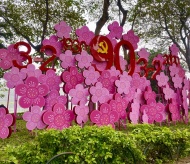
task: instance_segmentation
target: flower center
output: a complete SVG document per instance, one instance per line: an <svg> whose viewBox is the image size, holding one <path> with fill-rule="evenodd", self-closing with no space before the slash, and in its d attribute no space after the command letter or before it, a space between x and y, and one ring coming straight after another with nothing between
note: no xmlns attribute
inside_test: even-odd
<svg viewBox="0 0 190 164"><path fill-rule="evenodd" d="M66 56L65 59L65 60L67 63L71 63L71 61L72 61L70 56Z"/></svg>
<svg viewBox="0 0 190 164"><path fill-rule="evenodd" d="M32 115L31 120L31 121L35 123L39 122L40 118L41 119L39 114L36 113Z"/></svg>
<svg viewBox="0 0 190 164"><path fill-rule="evenodd" d="M18 82L19 80L19 76L16 74L12 75L12 76L11 80L14 82Z"/></svg>
<svg viewBox="0 0 190 164"><path fill-rule="evenodd" d="M102 93L103 92L99 89L97 89L95 94L97 95L95 96L101 97Z"/></svg>
<svg viewBox="0 0 190 164"><path fill-rule="evenodd" d="M75 76L71 76L70 78L70 82L72 86L75 86L77 83L77 77Z"/></svg>
<svg viewBox="0 0 190 164"><path fill-rule="evenodd" d="M38 97L39 93L37 89L35 88L29 88L27 91L26 96L31 99L34 99Z"/></svg>
<svg viewBox="0 0 190 164"><path fill-rule="evenodd" d="M55 116L54 123L57 127L60 127L64 125L65 121L65 119L63 115L59 114Z"/></svg>
<svg viewBox="0 0 190 164"><path fill-rule="evenodd" d="M108 125L110 123L109 116L107 114L103 114L100 119L101 124L104 125Z"/></svg>
<svg viewBox="0 0 190 164"><path fill-rule="evenodd" d="M77 95L77 98L81 99L85 96L82 95L84 95L82 91L78 91L76 95Z"/></svg>
<svg viewBox="0 0 190 164"><path fill-rule="evenodd" d="M53 86L55 84L55 80L52 78L48 78L47 81L47 85L49 86Z"/></svg>

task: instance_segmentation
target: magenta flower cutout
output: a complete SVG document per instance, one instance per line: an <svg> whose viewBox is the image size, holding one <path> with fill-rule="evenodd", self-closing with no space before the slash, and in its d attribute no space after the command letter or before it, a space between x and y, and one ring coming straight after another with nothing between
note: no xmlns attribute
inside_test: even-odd
<svg viewBox="0 0 190 164"><path fill-rule="evenodd" d="M156 99L156 94L153 90L152 92L152 89L151 86L147 87L147 89L144 93L144 96L145 100L152 99Z"/></svg>
<svg viewBox="0 0 190 164"><path fill-rule="evenodd" d="M22 108L28 108L32 106L32 105L42 107L45 105L45 100L43 96L47 95L48 91L48 89L47 85L38 85L38 79L35 77L28 77L25 82L25 84L20 84L16 86L15 90L16 94L17 94L22 97L19 99L19 103Z"/></svg>
<svg viewBox="0 0 190 164"><path fill-rule="evenodd" d="M75 65L75 57L70 50L66 50L65 53L66 54L60 54L60 56L59 57L62 62L61 64L62 68L74 67Z"/></svg>
<svg viewBox="0 0 190 164"><path fill-rule="evenodd" d="M10 136L12 131L10 126L14 123L14 120L13 115L9 114L8 113L8 109L4 107L0 107L0 138L4 139L9 137Z"/></svg>
<svg viewBox="0 0 190 164"><path fill-rule="evenodd" d="M42 112L39 106L33 106L30 111L24 113L23 115L23 119L26 121L27 121L26 128L29 130L34 130L35 128L40 129L44 129L46 126L47 125L43 123L42 119L42 115L44 112L43 110Z"/></svg>
<svg viewBox="0 0 190 164"><path fill-rule="evenodd" d="M14 49L14 44L11 45L7 47L9 48L5 49L0 49L0 68L5 69L3 70L11 69L9 68L13 67L13 65L12 61L15 60L16 60L19 65L22 65L23 58L20 55L19 51L16 49Z"/></svg>
<svg viewBox="0 0 190 164"><path fill-rule="evenodd" d="M174 44L169 48L172 55L174 56L178 56L179 48L175 45L177 44Z"/></svg>
<svg viewBox="0 0 190 164"><path fill-rule="evenodd" d="M142 90L146 89L145 88L148 84L148 82L145 77L139 77L141 76L137 73L135 73L132 75L132 79L131 84L134 88Z"/></svg>
<svg viewBox="0 0 190 164"><path fill-rule="evenodd" d="M175 89L176 88L182 88L182 84L183 78L182 78L178 75L174 76L176 77L172 77L172 81L173 81Z"/></svg>
<svg viewBox="0 0 190 164"><path fill-rule="evenodd" d="M177 66L176 65L176 64L171 65L173 66L169 66L170 74L172 77L178 74L179 70Z"/></svg>
<svg viewBox="0 0 190 164"><path fill-rule="evenodd" d="M174 92L167 84L165 88L163 88L163 90L164 96L166 100L168 100L172 99L175 95L174 96Z"/></svg>
<svg viewBox="0 0 190 164"><path fill-rule="evenodd" d="M125 119L127 115L126 113L126 109L128 105L128 102L124 99L122 98L120 94L116 93L114 97L114 100L111 100L109 104L110 104L112 111L116 111L118 114L120 119Z"/></svg>
<svg viewBox="0 0 190 164"><path fill-rule="evenodd" d="M95 71L94 67L91 66L87 69L89 70L85 70L83 71L83 75L85 78L85 84L90 85L92 84L93 86L97 81L97 80L100 76L99 72L97 71Z"/></svg>
<svg viewBox="0 0 190 164"><path fill-rule="evenodd" d="M74 120L74 115L73 111L70 110L66 110L64 105L62 104L55 104L53 108L53 111L49 111L49 110L44 113L43 115L43 119L44 123L48 125L47 129L56 129L61 130L65 128L68 128L71 124L72 120Z"/></svg>
<svg viewBox="0 0 190 164"><path fill-rule="evenodd" d="M109 91L105 88L104 88L100 82L97 82L94 87L93 85L90 89L90 93L92 96L91 98L92 102L97 103L95 102L105 103L109 98Z"/></svg>
<svg viewBox="0 0 190 164"><path fill-rule="evenodd" d="M115 89L115 82L118 78L114 76L111 77L111 75L109 71L107 70L103 70L105 71L102 71L100 78L99 77L98 81L101 82L103 87L107 89L108 89L108 90L110 94L114 94L116 90Z"/></svg>
<svg viewBox="0 0 190 164"><path fill-rule="evenodd" d="M86 26L84 26L81 28L76 30L76 33L78 37L78 39L81 43L81 41L85 41L88 46L90 42L94 37L95 36L93 32L89 30L90 29Z"/></svg>
<svg viewBox="0 0 190 164"><path fill-rule="evenodd" d="M111 76L113 76L118 77L116 76L120 75L120 71L118 70L116 70L115 66L113 66L107 71L109 71Z"/></svg>
<svg viewBox="0 0 190 164"><path fill-rule="evenodd" d="M27 74L27 77L29 77L33 76L39 79L39 76L42 75L42 71L38 69L35 68L35 65L31 64L30 64L26 67L28 68L22 68L21 71L22 72Z"/></svg>
<svg viewBox="0 0 190 164"><path fill-rule="evenodd" d="M13 68L9 71L11 72L6 72L3 77L7 82L7 84L6 84L8 88L12 88L11 89L20 84L21 84L25 83L22 81L26 78L26 74L22 72L21 73L17 67L11 67Z"/></svg>
<svg viewBox="0 0 190 164"><path fill-rule="evenodd" d="M77 115L76 120L77 123L79 124L86 123L88 120L89 107L82 103L79 104L81 105L76 106L74 110L76 115Z"/></svg>
<svg viewBox="0 0 190 164"><path fill-rule="evenodd" d="M150 55L148 51L147 53L147 50L145 48L141 48L139 52L138 53L139 58L143 58L147 60L148 62L149 55Z"/></svg>
<svg viewBox="0 0 190 164"><path fill-rule="evenodd" d="M84 103L84 105L87 101L87 97L89 96L88 88L85 89L82 84L77 84L75 88L76 89L71 89L69 92L69 94L72 98L71 103L76 105L80 102Z"/></svg>
<svg viewBox="0 0 190 164"><path fill-rule="evenodd" d="M65 23L67 22L62 21L60 22L54 26L54 28L57 32L56 35L61 38L65 37L66 38L70 38L70 34L72 29L70 29L72 28Z"/></svg>
<svg viewBox="0 0 190 164"><path fill-rule="evenodd" d="M138 48L137 44L139 41L139 37L136 35L135 35L133 30L130 30L127 32L128 33L123 35L123 39L129 41L132 45L134 49L134 50Z"/></svg>
<svg viewBox="0 0 190 164"><path fill-rule="evenodd" d="M100 111L98 110L91 111L93 112L90 114L90 117L91 121L99 126L111 125L114 129L115 127L114 123L118 121L119 117L118 113L115 111L111 111L111 106L109 104L105 103L100 106Z"/></svg>
<svg viewBox="0 0 190 164"><path fill-rule="evenodd" d="M83 67L88 68L90 65L91 67L92 60L93 62L93 57L86 52L87 51L82 51L81 54L77 54L76 57L75 57L78 62L78 67L81 68L85 68Z"/></svg>
<svg viewBox="0 0 190 164"><path fill-rule="evenodd" d="M48 55L49 56L56 55L58 58L62 52L62 46L61 42L58 41L58 37L54 35L53 35L48 39L44 39L42 43L44 45L42 46L48 45L53 46L56 50L56 54L52 54L52 51L49 49L50 50L46 49L45 51L47 56Z"/></svg>
<svg viewBox="0 0 190 164"><path fill-rule="evenodd" d="M60 88L59 86L61 82L61 80L60 76L56 75L56 74L53 70L49 70L45 73L47 74L42 74L39 78L39 82L43 84L47 85L50 91L53 90L58 90L58 92Z"/></svg>
<svg viewBox="0 0 190 164"><path fill-rule="evenodd" d="M157 104L155 99L148 99L147 101L147 105L142 105L140 110L144 113L145 111L148 116L148 123L152 123L151 124L155 122L153 121L160 122L161 122L166 119L165 110L165 106L161 103L160 102L158 103Z"/></svg>
<svg viewBox="0 0 190 164"><path fill-rule="evenodd" d="M180 119L180 111L177 103L175 102L176 103L171 102L173 103L169 104L169 110L171 114L172 121L179 121Z"/></svg>
<svg viewBox="0 0 190 164"><path fill-rule="evenodd" d="M58 91L56 90L52 90L46 97L45 101L46 101L44 108L46 110L52 110L54 105L58 103L65 105L67 103L67 99L66 96L61 95L61 97Z"/></svg>
<svg viewBox="0 0 190 164"><path fill-rule="evenodd" d="M127 82L126 79L122 78L119 79L121 80L117 80L116 79L115 84L117 88L117 92L121 94L123 93L128 94L129 92L130 85L130 81L128 80Z"/></svg>
<svg viewBox="0 0 190 164"><path fill-rule="evenodd" d="M120 39L122 36L123 31L123 27L119 26L119 23L116 21L115 20L112 24L108 25L108 30L110 31L109 36L113 38L116 37L114 38Z"/></svg>
<svg viewBox="0 0 190 164"><path fill-rule="evenodd" d="M164 72L161 72L159 76L158 74L156 77L157 82L158 80L158 85L159 87L166 86L168 82L169 79L168 76L165 75Z"/></svg>
<svg viewBox="0 0 190 164"><path fill-rule="evenodd" d="M64 73L61 75L62 79L65 83L64 85L64 89L66 93L69 93L70 90L75 88L76 85L81 83L85 80L84 79L81 73L79 73L76 67L70 67L69 71L62 72Z"/></svg>

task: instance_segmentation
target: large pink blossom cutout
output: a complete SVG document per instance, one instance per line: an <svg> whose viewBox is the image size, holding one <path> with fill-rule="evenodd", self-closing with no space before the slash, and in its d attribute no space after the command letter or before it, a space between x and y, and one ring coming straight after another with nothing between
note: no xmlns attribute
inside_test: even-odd
<svg viewBox="0 0 190 164"><path fill-rule="evenodd" d="M167 84L166 87L163 88L163 90L164 96L166 100L170 100L170 99L174 98L175 94L174 96L174 92Z"/></svg>
<svg viewBox="0 0 190 164"><path fill-rule="evenodd" d="M174 44L169 48L172 55L177 56L178 56L179 48L175 45L177 44Z"/></svg>
<svg viewBox="0 0 190 164"><path fill-rule="evenodd" d="M44 39L42 43L44 45L42 46L48 45L53 46L56 50L56 54L52 54L52 52L50 49L46 49L46 51L45 49L46 55L50 56L55 55L58 57L59 57L62 51L60 50L62 50L62 46L61 42L58 41L58 37L54 35L53 35L48 39Z"/></svg>
<svg viewBox="0 0 190 164"><path fill-rule="evenodd" d="M170 74L172 77L178 74L179 70L177 66L175 65L177 64L172 64L174 65L169 66Z"/></svg>
<svg viewBox="0 0 190 164"><path fill-rule="evenodd" d="M92 67L93 65L96 69L97 70L101 72L102 71L106 69L107 63L106 61L102 62L99 62L94 59L92 62Z"/></svg>
<svg viewBox="0 0 190 164"><path fill-rule="evenodd" d="M39 79L39 76L42 75L42 71L38 69L35 68L35 66L36 65L31 64L27 65L27 68L22 68L21 71L22 72L27 74L27 77L29 77L33 76Z"/></svg>
<svg viewBox="0 0 190 164"><path fill-rule="evenodd" d="M62 68L74 67L75 65L75 57L70 50L66 50L64 55L62 52L62 55L61 53L59 57L62 62L61 64Z"/></svg>
<svg viewBox="0 0 190 164"><path fill-rule="evenodd" d="M83 26L82 28L76 30L76 33L78 37L78 39L81 43L81 41L85 41L88 46L90 42L93 38L95 36L93 32L89 30L90 29L86 26Z"/></svg>
<svg viewBox="0 0 190 164"><path fill-rule="evenodd" d="M4 107L0 107L0 138L4 139L9 137L10 136L12 131L11 132L11 127L10 127L14 122L14 120L13 115L9 114L8 113L8 109L7 109Z"/></svg>
<svg viewBox="0 0 190 164"><path fill-rule="evenodd" d="M124 93L127 94L129 93L130 83L130 81L126 81L124 78L120 78L120 80L116 80L115 83L115 84L117 88L117 92L120 94Z"/></svg>
<svg viewBox="0 0 190 164"><path fill-rule="evenodd" d="M156 99L156 94L153 90L152 92L152 89L151 86L147 87L147 89L144 93L144 96L145 100L152 99Z"/></svg>
<svg viewBox="0 0 190 164"><path fill-rule="evenodd" d="M92 84L93 85L97 82L97 78L98 79L100 75L98 71L95 71L94 67L91 66L87 69L89 70L85 70L83 71L83 75L85 78L85 84L90 85Z"/></svg>
<svg viewBox="0 0 190 164"><path fill-rule="evenodd" d="M90 65L91 67L92 60L93 62L93 57L86 52L87 51L82 51L81 54L77 54L76 57L75 57L78 62L78 67L81 68L85 68L83 67L88 68Z"/></svg>
<svg viewBox="0 0 190 164"><path fill-rule="evenodd" d="M113 38L116 37L114 38L120 39L122 37L123 27L118 25L120 24L116 21L115 20L112 24L108 25L109 32L110 30L109 36Z"/></svg>
<svg viewBox="0 0 190 164"><path fill-rule="evenodd" d="M65 37L66 38L70 38L70 34L72 29L70 29L72 28L65 23L67 22L62 21L60 22L54 26L54 28L57 32L56 35L61 38Z"/></svg>
<svg viewBox="0 0 190 164"><path fill-rule="evenodd" d="M46 126L47 125L43 123L42 119L42 115L44 112L43 110L42 112L39 106L33 106L32 108L31 106L31 110L24 113L23 116L23 118L26 122L27 120L26 128L29 130L34 130L35 128L40 129L44 129Z"/></svg>
<svg viewBox="0 0 190 164"><path fill-rule="evenodd" d="M16 86L15 90L16 94L17 94L22 97L19 99L19 103L22 108L28 108L32 106L32 105L42 107L45 105L45 100L43 96L47 95L48 91L48 89L47 85L38 85L38 79L35 77L28 77L25 82L25 84L20 84Z"/></svg>
<svg viewBox="0 0 190 164"><path fill-rule="evenodd" d="M93 112L90 114L90 117L91 121L99 126L111 125L114 129L115 127L114 123L118 121L119 117L118 113L115 111L111 111L111 106L109 104L105 103L100 106L100 111L98 110L91 111Z"/></svg>
<svg viewBox="0 0 190 164"><path fill-rule="evenodd" d="M174 76L176 77L172 77L172 81L173 81L175 89L176 88L182 88L182 84L183 78L182 78L178 75Z"/></svg>
<svg viewBox="0 0 190 164"><path fill-rule="evenodd" d="M127 32L128 33L123 35L123 39L129 41L132 45L134 49L134 50L138 48L137 42L138 44L139 40L139 37L136 35L135 35L133 30L130 30Z"/></svg>
<svg viewBox="0 0 190 164"><path fill-rule="evenodd" d="M48 86L49 90L58 90L58 92L60 88L59 85L61 84L61 80L60 76L56 75L56 74L53 70L49 70L45 73L47 74L42 74L39 78L39 82Z"/></svg>
<svg viewBox="0 0 190 164"><path fill-rule="evenodd" d="M13 68L9 71L11 72L6 72L3 77L7 82L7 84L6 82L7 87L12 89L13 88L19 84L23 84L24 83L23 81L26 77L26 73L20 72L18 68L16 67L11 67Z"/></svg>
<svg viewBox="0 0 190 164"><path fill-rule="evenodd" d="M107 71L109 71L111 76L113 76L118 77L116 76L120 75L120 71L115 68L115 66L113 66Z"/></svg>
<svg viewBox="0 0 190 164"><path fill-rule="evenodd" d="M143 58L147 60L147 62L150 54L151 53L147 52L148 51L144 48L141 48L139 52L138 51L138 56L141 58Z"/></svg>
<svg viewBox="0 0 190 164"><path fill-rule="evenodd" d="M72 120L74 120L74 115L73 111L70 110L66 110L64 105L62 104L55 104L53 108L53 111L49 111L49 110L44 113L43 115L43 119L44 123L48 125L47 129L56 129L61 130L65 128L68 128L71 124Z"/></svg>
<svg viewBox="0 0 190 164"><path fill-rule="evenodd" d="M165 108L165 106L161 103L160 102L158 103L157 104L155 99L148 99L147 101L147 105L142 105L140 110L144 113L145 111L148 116L148 123L154 123L154 121L159 122L161 122L166 119Z"/></svg>
<svg viewBox="0 0 190 164"><path fill-rule="evenodd" d="M164 72L161 72L159 76L158 74L156 77L157 82L158 80L158 86L163 87L161 86L166 86L168 82L169 79L168 76L165 75Z"/></svg>
<svg viewBox="0 0 190 164"><path fill-rule="evenodd" d="M126 109L128 105L128 102L124 99L122 98L120 94L116 93L114 97L114 100L111 100L109 104L110 104L112 111L116 111L118 114L120 119L125 119L127 115L126 113Z"/></svg>
<svg viewBox="0 0 190 164"><path fill-rule="evenodd" d="M82 84L77 84L75 88L76 89L71 89L69 92L69 94L72 98L71 103L72 101L72 104L76 105L80 102L84 103L84 104L87 102L87 98L89 94L88 89L89 88L84 88Z"/></svg>
<svg viewBox="0 0 190 164"><path fill-rule="evenodd" d="M79 104L81 105L76 106L74 110L77 116L76 118L76 122L79 124L86 123L88 120L89 107L82 103Z"/></svg>
<svg viewBox="0 0 190 164"><path fill-rule="evenodd" d="M69 71L62 72L64 73L61 75L62 79L65 83L64 85L64 89L66 93L69 93L70 90L76 88L74 87L78 84L81 84L84 80L84 79L81 73L79 73L76 67L70 67Z"/></svg>
<svg viewBox="0 0 190 164"><path fill-rule="evenodd" d="M47 110L52 110L54 105L58 103L60 103L64 105L67 103L67 99L66 96L62 95L60 96L59 92L57 90L53 90L46 96L45 101L46 101L45 104L44 109Z"/></svg>
<svg viewBox="0 0 190 164"><path fill-rule="evenodd" d="M90 93L92 94L91 100L93 101L91 102L97 103L95 102L105 103L109 98L109 91L105 88L104 88L100 82L98 82L94 85L96 86L92 86L90 89Z"/></svg>
<svg viewBox="0 0 190 164"><path fill-rule="evenodd" d="M138 89L143 90L145 89L148 84L149 86L148 82L145 77L139 77L141 76L137 73L135 73L132 75L132 79L131 84L134 88Z"/></svg>

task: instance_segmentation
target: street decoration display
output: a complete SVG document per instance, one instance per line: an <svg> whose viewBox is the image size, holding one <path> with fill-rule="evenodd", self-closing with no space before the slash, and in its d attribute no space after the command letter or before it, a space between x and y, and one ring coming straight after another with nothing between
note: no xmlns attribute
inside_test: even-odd
<svg viewBox="0 0 190 164"><path fill-rule="evenodd" d="M75 31L76 39L71 35L72 29L63 20L54 26L56 34L49 37L42 42L41 52L46 55L44 59L38 58L33 58L30 56L31 48L29 44L22 41L11 45L6 49L0 49L0 68L6 71L3 78L6 80L7 88L15 90L15 97L14 116L17 116L17 105L27 110L23 115L23 119L27 122L25 127L29 130L51 128L61 130L73 125L74 119L82 128L87 123L91 125L95 124L99 126L110 125L114 128L119 128L127 123L131 123L135 124L142 123L160 123L176 123L180 121L188 123L188 108L189 80L185 76L185 72L181 66L178 54L179 50L174 43L169 48L169 54L159 54L154 57L152 61L149 61L150 53L144 48L138 49L139 37L131 30L125 33L123 28L115 21L108 26L109 34L96 36L87 26L83 26ZM9 129L13 122L13 116L8 114L6 108L0 108L0 138L7 138L10 134L7 129ZM27 51L21 51L21 47L25 47ZM33 63L38 62L39 67ZM2 132L6 129L6 133Z"/></svg>

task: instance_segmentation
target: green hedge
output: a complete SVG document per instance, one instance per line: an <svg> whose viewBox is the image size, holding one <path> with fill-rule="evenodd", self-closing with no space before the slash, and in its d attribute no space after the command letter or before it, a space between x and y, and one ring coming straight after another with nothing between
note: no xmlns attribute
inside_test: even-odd
<svg viewBox="0 0 190 164"><path fill-rule="evenodd" d="M164 127L160 127L152 125L130 125L131 131L128 133L124 132L116 131L110 127L105 127L87 126L83 128L76 126L66 129L62 131L52 130L48 130L40 131L38 136L34 142L21 145L17 147L7 146L5 151L9 157L9 161L12 159L13 163L26 164L43 164L47 163L50 159L56 155L62 154L53 160L52 160L51 164L69 163L87 163L91 164L96 163L98 164L103 163L109 163L117 164L128 163L126 164L135 163L160 163L177 159L179 155L184 155L186 151L189 146L189 133L185 130L182 131L178 130L173 131L168 128ZM63 152L68 152L66 154Z"/></svg>

